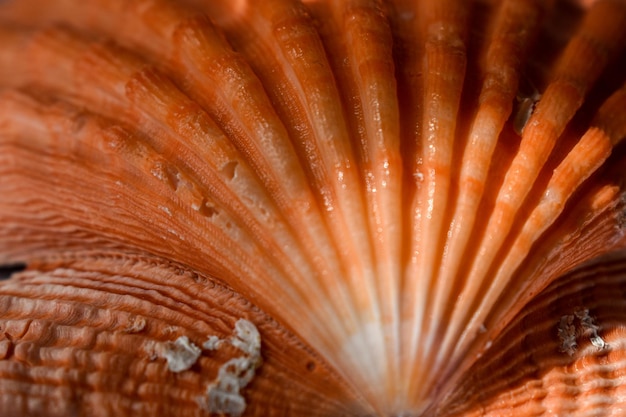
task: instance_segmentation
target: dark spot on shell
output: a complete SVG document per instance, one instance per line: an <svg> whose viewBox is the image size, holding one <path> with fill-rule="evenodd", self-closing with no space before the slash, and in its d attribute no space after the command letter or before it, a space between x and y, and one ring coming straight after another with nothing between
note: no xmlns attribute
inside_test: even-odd
<svg viewBox="0 0 626 417"><path fill-rule="evenodd" d="M26 264L22 263L16 263L12 264L0 265L0 280L7 280L11 278L13 274L18 273L26 269Z"/></svg>

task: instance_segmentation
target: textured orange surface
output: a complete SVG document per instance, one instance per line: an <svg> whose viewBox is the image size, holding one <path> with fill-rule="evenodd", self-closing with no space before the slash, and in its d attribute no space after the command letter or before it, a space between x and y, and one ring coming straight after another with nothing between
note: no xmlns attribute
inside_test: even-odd
<svg viewBox="0 0 626 417"><path fill-rule="evenodd" d="M621 415L626 405L623 389L625 309L623 303L626 104L626 5L623 1L459 0L270 0L92 0L11 0L0 3L0 265L26 265L0 282L0 415L108 415L394 416ZM238 334L248 321L259 330L260 347Z"/></svg>

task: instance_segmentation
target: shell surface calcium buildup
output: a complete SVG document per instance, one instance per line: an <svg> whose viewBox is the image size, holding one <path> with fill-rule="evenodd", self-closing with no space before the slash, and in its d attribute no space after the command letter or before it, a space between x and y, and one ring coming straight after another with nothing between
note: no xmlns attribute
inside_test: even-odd
<svg viewBox="0 0 626 417"><path fill-rule="evenodd" d="M0 374L0 415L13 416L555 416L622 415L626 409L626 144L626 0L263 0L0 0Z"/></svg>

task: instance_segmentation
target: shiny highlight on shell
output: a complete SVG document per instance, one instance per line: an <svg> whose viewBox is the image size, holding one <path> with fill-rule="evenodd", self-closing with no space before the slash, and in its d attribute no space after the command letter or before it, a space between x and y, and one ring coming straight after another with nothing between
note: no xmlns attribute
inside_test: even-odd
<svg viewBox="0 0 626 417"><path fill-rule="evenodd" d="M0 415L88 416L458 416L619 415L626 407L626 256L626 169L626 2L619 0L580 2L560 0L236 0L5 0L0 3L0 337Z"/></svg>

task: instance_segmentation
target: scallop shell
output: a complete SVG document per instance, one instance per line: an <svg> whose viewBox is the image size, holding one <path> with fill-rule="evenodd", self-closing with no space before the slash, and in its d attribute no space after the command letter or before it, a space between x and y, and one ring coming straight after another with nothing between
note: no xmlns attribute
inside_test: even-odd
<svg viewBox="0 0 626 417"><path fill-rule="evenodd" d="M11 0L0 3L0 259L0 415L316 416L386 416L619 415L626 407L625 207L626 65L626 2L620 1L575 2L530 0L474 1L348 0L344 1L146 0Z"/></svg>

